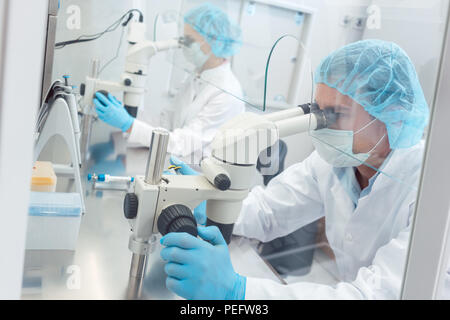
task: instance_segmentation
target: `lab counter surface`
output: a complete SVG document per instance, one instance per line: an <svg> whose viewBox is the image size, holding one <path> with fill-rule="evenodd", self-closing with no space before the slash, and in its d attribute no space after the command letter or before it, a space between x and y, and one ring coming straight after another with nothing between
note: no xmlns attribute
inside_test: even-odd
<svg viewBox="0 0 450 320"><path fill-rule="evenodd" d="M25 256L22 299L181 299L165 287L164 261L159 257L162 247L159 243L160 234L157 239L154 251L149 255L145 277L141 285L140 294L134 293L135 281L129 278L130 265L132 255L127 246L131 232L129 224L123 213L123 202L126 190L93 189L91 184L85 178L86 212L82 218L79 235L75 251L53 250L27 250ZM138 174L143 175L145 171L148 149L144 148L128 148L121 132L102 132L97 135L94 129L93 137L107 142L92 143L90 160L83 173L84 178L89 173L107 173L113 175L121 175L134 176ZM258 254L254 242L244 238L233 237L229 247L233 265L237 273L249 276L272 279L278 282L283 282ZM69 181L58 181L58 190L72 188Z"/></svg>

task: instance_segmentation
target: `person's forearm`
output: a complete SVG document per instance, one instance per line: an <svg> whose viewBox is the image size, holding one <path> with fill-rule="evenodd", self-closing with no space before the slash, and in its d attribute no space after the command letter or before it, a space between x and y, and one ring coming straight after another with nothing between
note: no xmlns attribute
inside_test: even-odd
<svg viewBox="0 0 450 320"><path fill-rule="evenodd" d="M154 128L146 123L141 121L137 119L135 119L130 129L130 130L126 132L129 134L128 138L128 142L134 144L136 143L145 147L149 147L151 139L152 132Z"/></svg>

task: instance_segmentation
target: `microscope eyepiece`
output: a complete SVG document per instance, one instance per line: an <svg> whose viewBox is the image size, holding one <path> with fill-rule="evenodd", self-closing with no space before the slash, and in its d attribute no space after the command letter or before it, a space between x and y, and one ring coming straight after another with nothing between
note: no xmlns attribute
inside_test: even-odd
<svg viewBox="0 0 450 320"><path fill-rule="evenodd" d="M316 116L317 120L317 128L314 130L319 130L321 129L328 128L335 123L337 119L337 115L332 107L323 109L320 109L317 107L318 108L310 111Z"/></svg>

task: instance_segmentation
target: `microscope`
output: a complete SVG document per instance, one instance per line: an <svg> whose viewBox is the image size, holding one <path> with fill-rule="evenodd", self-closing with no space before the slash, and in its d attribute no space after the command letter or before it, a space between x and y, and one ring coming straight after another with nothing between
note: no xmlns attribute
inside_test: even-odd
<svg viewBox="0 0 450 320"><path fill-rule="evenodd" d="M240 213L243 200L247 197L256 173L256 165L260 153L276 143L279 139L296 134L328 127L337 120L333 108L319 109L317 104L306 104L298 107L264 115L249 112L241 114L221 127L212 144L212 155L201 162L202 176L162 175L170 133L160 128L153 131L145 176L136 176L134 193L127 194L124 203L124 212L133 230L129 240L129 248L132 253L130 276L138 279L144 277L147 255L152 252L158 232L164 235L171 232L185 232L197 237L197 224L192 212L201 202L207 200L207 226L218 226L227 243L230 242L234 224Z"/></svg>
<svg viewBox="0 0 450 320"><path fill-rule="evenodd" d="M102 90L109 92L124 92L124 105L131 116L136 117L138 108L146 91L145 87L148 74L147 70L152 57L161 52L179 48L181 44L179 39L174 39L154 42L146 39L146 23L139 21L130 21L127 41L129 45L125 63L125 69L119 82L105 81L98 78L96 69L86 78L85 83L81 85L81 94L84 98L84 105L88 106L92 104L92 100L95 92ZM93 65L97 64L94 60Z"/></svg>
<svg viewBox="0 0 450 320"><path fill-rule="evenodd" d="M146 35L146 26L142 17L137 21L128 21L128 38L127 36L128 48L124 69L120 81L106 81L99 78L99 68L100 64L97 59L92 59L90 75L86 77L85 83L81 84L80 89L80 93L83 98L83 118L81 146L85 159L87 151L93 119L92 104L93 99L96 92L124 92L123 102L126 109L131 116L137 118L138 107L141 103L146 92L146 82L148 74L148 68L151 58L158 53L174 49L181 48L183 38L155 42L147 40Z"/></svg>

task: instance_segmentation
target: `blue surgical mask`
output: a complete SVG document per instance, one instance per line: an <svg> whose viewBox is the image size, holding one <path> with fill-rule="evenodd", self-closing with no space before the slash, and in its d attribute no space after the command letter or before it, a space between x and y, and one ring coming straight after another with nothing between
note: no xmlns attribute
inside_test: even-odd
<svg viewBox="0 0 450 320"><path fill-rule="evenodd" d="M191 45L183 48L183 53L187 61L188 61L194 65L197 69L201 69L209 59L210 55L204 53L201 49L202 44L201 44L197 42L193 42Z"/></svg>
<svg viewBox="0 0 450 320"><path fill-rule="evenodd" d="M354 135L362 131L374 123L378 119L375 119L356 132L344 130L324 129L311 132L312 142L318 153L321 158L334 167L354 167L359 166L368 159L375 148L379 145L386 135L386 133L371 150L366 153L353 154L353 141Z"/></svg>

